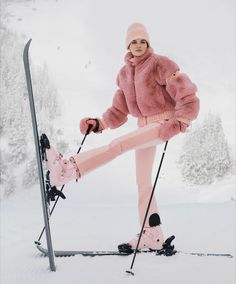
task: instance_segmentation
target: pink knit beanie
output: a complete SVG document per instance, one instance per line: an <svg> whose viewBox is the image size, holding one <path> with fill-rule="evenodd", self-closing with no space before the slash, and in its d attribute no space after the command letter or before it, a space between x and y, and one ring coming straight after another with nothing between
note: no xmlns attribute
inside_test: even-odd
<svg viewBox="0 0 236 284"><path fill-rule="evenodd" d="M130 25L127 31L126 41L126 45L127 49L132 41L138 39L145 39L150 47L150 43L149 34L148 34L146 29L145 26L140 23L134 23Z"/></svg>

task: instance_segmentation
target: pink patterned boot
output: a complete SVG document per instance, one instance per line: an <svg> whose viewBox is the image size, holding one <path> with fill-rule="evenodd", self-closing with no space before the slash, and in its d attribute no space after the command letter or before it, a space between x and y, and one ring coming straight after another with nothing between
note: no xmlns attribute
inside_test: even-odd
<svg viewBox="0 0 236 284"><path fill-rule="evenodd" d="M144 250L156 250L154 251L161 250L163 247L164 239L162 231L160 225L157 226L144 228L140 242L138 248L139 251ZM139 237L138 233L137 236L127 243L122 244L118 246L119 251L121 252L125 252L132 253L136 248L138 241Z"/></svg>
<svg viewBox="0 0 236 284"><path fill-rule="evenodd" d="M74 180L80 177L79 171L77 166L73 157L70 158L69 161L65 159L62 159L62 155L56 151L53 147L48 148L50 149L46 149L47 163L47 167L50 172L50 182L51 186L59 186L63 185L67 183L71 180Z"/></svg>
<svg viewBox="0 0 236 284"><path fill-rule="evenodd" d="M137 250L152 250L156 251L161 250L163 249L164 239L161 227L161 222L159 214L157 212L152 214L149 217L149 226L144 227ZM128 243L125 243L118 245L118 250L121 252L128 253L132 253L136 249L139 239L140 234L139 234Z"/></svg>
<svg viewBox="0 0 236 284"><path fill-rule="evenodd" d="M155 250L159 250L162 248L164 241L163 234L160 225L159 226L151 227L144 228L141 239L139 245L138 249L140 250L147 249ZM139 237L139 234L129 242L130 245L133 250L136 248Z"/></svg>

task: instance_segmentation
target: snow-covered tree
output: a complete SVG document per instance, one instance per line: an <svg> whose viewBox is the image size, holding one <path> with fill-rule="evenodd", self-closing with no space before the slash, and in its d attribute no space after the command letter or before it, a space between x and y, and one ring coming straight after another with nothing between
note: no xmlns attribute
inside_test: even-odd
<svg viewBox="0 0 236 284"><path fill-rule="evenodd" d="M180 157L179 162L181 166L181 170L184 180L189 182L193 184L209 184L213 182L217 177L222 177L230 170L232 166L232 162L230 157L228 144L225 137L220 116L215 114L209 113L205 118L201 125L198 125L188 133L186 135L186 139L184 144L182 153Z"/></svg>
<svg viewBox="0 0 236 284"><path fill-rule="evenodd" d="M32 168L32 158L35 154L33 147L34 147L33 136L28 96L27 90L22 56L25 42L24 38L13 32L1 25L0 30L0 43L1 53L0 76L0 139L4 141L7 145L8 153L8 157L7 161L11 166L11 171L4 171L4 177L6 177L5 186L9 174L9 179L17 168L23 163L26 165L26 175L29 174L28 168ZM40 67L36 67L30 59L35 104L38 121L39 133L46 132L51 138L56 132L54 120L60 115L57 90L50 80L47 66ZM14 191L14 183L7 189L9 193ZM2 143L0 143L0 149L2 152ZM7 188L2 186L1 191ZM27 178L24 178L24 183L26 182ZM36 177L31 179L36 180ZM3 166L1 160L1 167Z"/></svg>
<svg viewBox="0 0 236 284"><path fill-rule="evenodd" d="M0 171L0 189L1 187L0 195L0 199L4 198L9 196L14 192L16 184L16 178L13 170L12 169L11 163L8 162L8 158L9 156L5 151L1 150L0 153L0 164L1 162Z"/></svg>
<svg viewBox="0 0 236 284"><path fill-rule="evenodd" d="M38 170L36 157L34 157L26 164L22 182L23 186L27 188L39 182L38 174Z"/></svg>

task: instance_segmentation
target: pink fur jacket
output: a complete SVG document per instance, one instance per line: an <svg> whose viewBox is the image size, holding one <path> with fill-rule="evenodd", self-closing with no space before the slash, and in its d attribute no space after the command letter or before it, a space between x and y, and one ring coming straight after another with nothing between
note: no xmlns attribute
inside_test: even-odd
<svg viewBox="0 0 236 284"><path fill-rule="evenodd" d="M114 95L112 105L103 115L102 120L105 125L110 128L117 128L126 122L129 114L135 117L141 117L159 115L160 117L169 120L161 126L160 135L163 140L167 140L181 131L184 132L190 121L197 117L199 110L199 100L195 94L197 90L196 85L191 82L187 75L179 72L179 67L172 61L166 57L154 54L152 48L148 48L146 53L139 57L132 57L132 53L128 52L125 57L125 64L118 74L117 81L118 89Z"/></svg>

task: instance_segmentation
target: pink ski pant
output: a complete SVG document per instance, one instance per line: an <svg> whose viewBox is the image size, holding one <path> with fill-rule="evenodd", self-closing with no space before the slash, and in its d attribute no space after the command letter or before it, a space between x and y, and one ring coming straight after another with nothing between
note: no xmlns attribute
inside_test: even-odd
<svg viewBox="0 0 236 284"><path fill-rule="evenodd" d="M83 176L93 170L111 161L121 154L131 150L135 150L136 166L136 180L138 188L138 207L140 224L144 223L143 222L146 210L152 189L152 171L156 150L156 145L164 142L159 139L159 128L163 121L156 121L149 124L146 122L144 126L140 127L135 131L115 139L110 143L108 145L84 152L74 156L75 161L77 165L81 176ZM158 213L155 195L153 197L145 226L149 227L149 217L154 213Z"/></svg>

